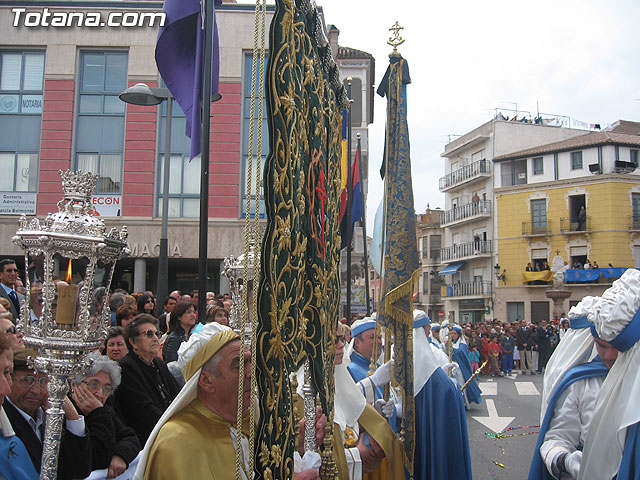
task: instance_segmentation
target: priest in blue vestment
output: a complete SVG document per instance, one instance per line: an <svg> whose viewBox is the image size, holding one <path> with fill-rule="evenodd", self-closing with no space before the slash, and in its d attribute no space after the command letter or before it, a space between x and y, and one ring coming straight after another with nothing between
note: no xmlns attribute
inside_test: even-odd
<svg viewBox="0 0 640 480"><path fill-rule="evenodd" d="M439 366L429 342L425 329L429 322L429 318L423 311L414 311L414 384L416 431L416 441L413 479L417 480L436 479L450 479L463 480L472 478L468 433L462 392Z"/></svg>

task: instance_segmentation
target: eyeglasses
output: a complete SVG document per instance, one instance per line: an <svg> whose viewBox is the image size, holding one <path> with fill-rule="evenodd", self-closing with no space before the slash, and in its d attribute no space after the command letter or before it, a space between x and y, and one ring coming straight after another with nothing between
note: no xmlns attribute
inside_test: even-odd
<svg viewBox="0 0 640 480"><path fill-rule="evenodd" d="M159 338L162 336L162 332L156 330L152 330L150 329L143 332L140 332L140 335L146 335L149 339L153 338L155 335L158 339Z"/></svg>
<svg viewBox="0 0 640 480"><path fill-rule="evenodd" d="M98 382L98 381L93 380L91 381L82 381L81 383L85 384L93 393L97 393L101 389L104 394L108 396L109 395L110 395L113 390L113 389L112 385L103 385Z"/></svg>
<svg viewBox="0 0 640 480"><path fill-rule="evenodd" d="M5 330L5 334L16 334L17 332L17 330L15 326L13 326Z"/></svg>
<svg viewBox="0 0 640 480"><path fill-rule="evenodd" d="M346 342L346 336L344 335L337 335L336 338L336 345L340 342L344 343L343 344L343 346Z"/></svg>
<svg viewBox="0 0 640 480"><path fill-rule="evenodd" d="M32 388L35 384L37 380L41 388L46 387L48 384L49 378L46 376L41 377L29 376L24 376L14 380L20 383L27 388Z"/></svg>
<svg viewBox="0 0 640 480"><path fill-rule="evenodd" d="M153 299L149 299L145 302L148 303L154 303L154 300Z"/></svg>

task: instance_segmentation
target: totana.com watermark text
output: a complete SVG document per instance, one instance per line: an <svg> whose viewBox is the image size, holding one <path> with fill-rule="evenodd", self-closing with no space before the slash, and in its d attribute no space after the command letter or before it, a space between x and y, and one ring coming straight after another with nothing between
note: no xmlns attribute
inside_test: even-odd
<svg viewBox="0 0 640 480"><path fill-rule="evenodd" d="M165 12L123 12L119 11L106 13L102 12L52 11L45 7L42 11L29 10L21 7L16 7L11 10L14 15L13 26L18 27L146 27L165 26Z"/></svg>

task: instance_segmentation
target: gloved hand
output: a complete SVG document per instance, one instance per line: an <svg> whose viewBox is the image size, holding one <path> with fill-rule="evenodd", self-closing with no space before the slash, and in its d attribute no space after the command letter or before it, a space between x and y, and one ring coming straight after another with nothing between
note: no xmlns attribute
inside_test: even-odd
<svg viewBox="0 0 640 480"><path fill-rule="evenodd" d="M391 379L391 369L393 361L391 360L376 369L376 371L369 377L376 387L388 384Z"/></svg>
<svg viewBox="0 0 640 480"><path fill-rule="evenodd" d="M582 456L583 451L576 451L570 454L565 457L564 464L566 470L573 478L577 478L579 473Z"/></svg>
<svg viewBox="0 0 640 480"><path fill-rule="evenodd" d="M377 411L382 415L389 419L393 417L394 409L394 404L393 400L386 401L383 399L378 399L374 404Z"/></svg>

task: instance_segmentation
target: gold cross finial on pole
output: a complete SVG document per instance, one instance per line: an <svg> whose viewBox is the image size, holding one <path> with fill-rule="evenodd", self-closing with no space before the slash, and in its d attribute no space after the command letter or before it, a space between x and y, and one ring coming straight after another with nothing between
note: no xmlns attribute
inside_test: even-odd
<svg viewBox="0 0 640 480"><path fill-rule="evenodd" d="M393 35L388 39L387 43L393 47L393 53L397 53L397 46L401 45L405 41L400 35L400 31L405 28L399 25L397 20L392 27L388 30L393 32Z"/></svg>
<svg viewBox="0 0 640 480"><path fill-rule="evenodd" d="M556 255L559 256L560 252L558 248L556 251Z"/></svg>

